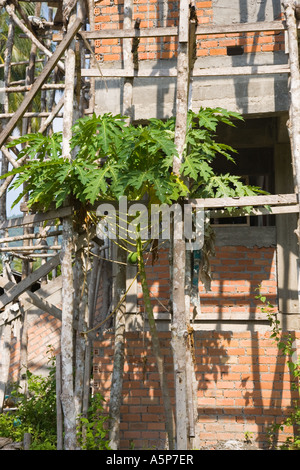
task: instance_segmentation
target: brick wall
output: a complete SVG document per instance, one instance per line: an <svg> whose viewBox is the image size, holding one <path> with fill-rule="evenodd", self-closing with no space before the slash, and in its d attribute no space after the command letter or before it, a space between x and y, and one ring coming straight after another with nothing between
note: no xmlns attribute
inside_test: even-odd
<svg viewBox="0 0 300 470"><path fill-rule="evenodd" d="M280 357L270 336L270 331L256 332L211 331L195 331L195 352L198 387L198 413L199 421L197 427L201 445L214 446L217 440L243 439L245 431L252 432L257 446L266 441L266 429L268 425L280 420L288 412L292 396L290 378L284 358ZM212 260L212 291L206 293L200 283L201 309L202 314L219 314L221 319L227 313L235 315L238 321L240 314L261 311L255 296L257 286L261 284L261 293L267 296L269 301L276 304L276 259L274 247L252 248L241 246L230 247L216 246L216 255ZM164 447L165 437L163 407L158 375L148 332L131 332L126 333L125 362L121 426L122 432L122 447L126 449L133 445L137 448ZM56 351L59 347L60 322L44 313L40 318L34 315L29 318L29 363L31 371L39 373L47 362L46 352L50 344ZM170 288L168 248L164 247L159 250L158 259L152 259L152 255L145 255L148 283L151 293L154 313L165 313L169 311ZM113 363L113 334L106 334L104 340L95 344L93 377L95 390L101 391L109 404ZM161 346L172 394L174 398L172 356L170 344L170 332L160 332ZM16 379L19 366L19 343L15 341L12 351L11 376ZM140 283L138 283L138 312L143 312L143 297Z"/></svg>
<svg viewBox="0 0 300 470"><path fill-rule="evenodd" d="M277 300L276 247L249 248L242 246L215 246L215 256L211 258L211 273L212 279L210 292L206 292L202 283L198 283L201 301L201 313L206 314L219 314L221 319L223 314L232 314L236 320L240 320L239 314L255 314L261 312L262 304L255 297L259 294L267 296L268 301L276 308ZM158 259L153 262L151 254L145 256L147 278L151 296L154 313L159 312L167 312L170 298L170 274L168 249L159 249ZM141 285L138 283L138 301L139 311L143 311L143 297Z"/></svg>
<svg viewBox="0 0 300 470"><path fill-rule="evenodd" d="M253 443L261 449L268 445L267 431L270 425L282 422L284 416L288 415L293 401L298 396L291 389L291 377L284 357L279 354L269 332L260 333L251 331L241 332L195 331L195 341L196 377L198 385L198 407L197 440L199 446L213 449L217 442L232 439L243 440L246 432L252 433ZM165 435L164 412L157 370L151 346L151 339L148 332L128 332L126 336L124 376L120 426L121 432L121 448L151 449L155 448L164 449L166 435ZM105 410L108 411L109 395L113 365L113 336L107 333L104 340L95 345L94 356L94 383L95 391L100 391L107 401ZM174 404L173 369L169 332L160 332L160 338L165 367L171 392L171 396ZM292 434L292 428L285 428L278 436L280 442ZM299 331L295 335L299 345L300 336Z"/></svg>
<svg viewBox="0 0 300 470"><path fill-rule="evenodd" d="M279 353L271 336L271 330L267 325L255 331L254 324L247 323L248 332L231 331L230 322L226 331L207 330L201 332L201 324L195 327L195 352L198 389L198 420L197 429L200 445L213 448L217 442L232 439L243 440L246 432L252 433L254 444L261 448L267 445L267 430L270 425L281 421L289 412L292 402L298 396L292 391L291 379L285 358ZM206 294L200 284L202 313L219 313L220 317L229 312L238 320L242 313L255 313L260 311L256 288L260 283L262 292L276 307L276 259L274 247L253 248L216 246L216 257L212 259L212 291ZM126 336L121 431L122 448L163 448L165 441L164 414L158 375L148 332L128 332ZM148 284L152 294L154 312L164 312L169 298L169 275L167 250L163 249L154 265L150 256L147 262ZM95 347L93 376L95 389L105 396L108 411L113 363L113 335L107 334L102 342L96 343ZM170 332L160 332L161 347L172 396L174 400L172 355L170 343ZM139 285L138 305L139 311L143 310L142 293ZM292 432L287 428L277 437L282 441ZM294 335L300 345L300 332Z"/></svg>
<svg viewBox="0 0 300 470"><path fill-rule="evenodd" d="M55 318L48 314L45 313L39 316L33 315L28 315L28 367L31 372L35 374L44 374L48 372L48 361L50 358L50 347L55 355L60 349L60 332L61 322ZM10 377L10 381L17 381L20 367L20 344L19 335L15 336L13 332L11 354Z"/></svg>
<svg viewBox="0 0 300 470"><path fill-rule="evenodd" d="M144 258L146 275L151 298L152 307L154 313L163 312L169 312L170 290L170 275L169 254L169 250L165 248L160 248L157 259L153 258L152 254L146 254ZM138 282L138 312L144 312L143 301L143 296L141 284Z"/></svg>
<svg viewBox="0 0 300 470"><path fill-rule="evenodd" d="M222 319L222 314L229 313L236 315L237 321L239 318L239 313L245 313L254 314L261 311L261 306L259 301L255 297L259 294L267 296L269 302L275 306L277 301L276 251L274 247L250 248L242 246L216 246L216 256L212 258L211 263L212 277L211 292L205 292L204 288L200 284L201 309L203 313L218 313Z"/></svg>
<svg viewBox="0 0 300 470"><path fill-rule="evenodd" d="M209 35L197 35L197 57L210 56L227 56L227 46L243 46L245 54L260 52L274 52L284 50L284 32L269 31L264 33L225 34ZM137 18L141 19L140 28L147 28L178 25L178 1L170 0L166 2L158 0L134 0L133 23ZM164 38L141 38L138 50L138 56L139 60L171 59L177 57L177 41L175 37L166 37ZM122 0L117 3L110 0L103 0L95 5L95 30L123 29L124 7ZM98 60L108 62L122 60L122 39L104 39L95 41L95 50ZM196 11L199 25L213 23L213 1L196 1Z"/></svg>

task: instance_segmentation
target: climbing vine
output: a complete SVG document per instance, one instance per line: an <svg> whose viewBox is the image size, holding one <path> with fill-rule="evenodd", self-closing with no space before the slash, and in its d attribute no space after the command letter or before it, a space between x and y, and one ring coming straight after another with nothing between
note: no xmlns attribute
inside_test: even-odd
<svg viewBox="0 0 300 470"><path fill-rule="evenodd" d="M299 397L300 389L300 385L299 381L300 373L300 358L296 361L292 360L295 349L294 346L294 340L291 333L283 332L280 326L280 321L278 320L274 305L269 302L265 296L260 294L255 297L262 302L261 312L266 313L271 329L271 337L276 344L280 353L287 358L287 364L293 378L292 385L292 390L297 391ZM286 440L280 447L283 450L287 450L291 449L296 450L300 450L300 436L299 432L300 418L300 408L298 399L293 401L293 409L288 417L281 423L275 423L268 428L268 433L270 444L273 448L276 445L275 442L278 431L283 431L286 426L293 426L298 429L293 438L289 437Z"/></svg>

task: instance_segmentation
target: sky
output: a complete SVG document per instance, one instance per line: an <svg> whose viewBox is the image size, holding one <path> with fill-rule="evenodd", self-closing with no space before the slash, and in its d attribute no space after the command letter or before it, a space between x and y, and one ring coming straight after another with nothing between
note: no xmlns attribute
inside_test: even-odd
<svg viewBox="0 0 300 470"><path fill-rule="evenodd" d="M20 193L22 189L22 187L17 189L16 190L12 188L7 191L7 217L14 217L22 215L22 213L20 210L20 203L18 203L14 208L10 208ZM61 131L62 127L62 119L60 118L56 118L53 122L53 126L54 132L58 132ZM10 165L9 169L13 168ZM63 113L63 109L62 107L62 111Z"/></svg>

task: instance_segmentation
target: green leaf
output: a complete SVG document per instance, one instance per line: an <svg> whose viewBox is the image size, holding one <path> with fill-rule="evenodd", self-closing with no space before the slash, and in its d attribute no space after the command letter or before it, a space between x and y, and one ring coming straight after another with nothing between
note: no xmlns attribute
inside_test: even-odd
<svg viewBox="0 0 300 470"><path fill-rule="evenodd" d="M109 182L108 180L111 175L111 168L109 164L108 165L98 169L97 171L91 172L88 174L89 180L86 187L83 192L83 193L92 205L101 195L107 194L108 190Z"/></svg>
<svg viewBox="0 0 300 470"><path fill-rule="evenodd" d="M185 159L181 167L181 172L183 176L190 177L196 181L200 179L199 178L203 179L206 183L213 174L213 170L212 169L205 160L201 160L197 155L191 154L185 157Z"/></svg>

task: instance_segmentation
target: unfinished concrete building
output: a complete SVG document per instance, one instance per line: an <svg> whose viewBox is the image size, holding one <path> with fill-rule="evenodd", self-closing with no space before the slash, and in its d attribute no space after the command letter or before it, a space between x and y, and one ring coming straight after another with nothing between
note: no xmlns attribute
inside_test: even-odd
<svg viewBox="0 0 300 470"><path fill-rule="evenodd" d="M190 33L192 70L190 77L189 107L194 110L204 107L220 107L241 113L245 122L237 122L236 128L218 127L218 139L238 150L235 165L219 161L215 170L242 176L248 183L262 188L273 196L271 210L257 203L251 215L237 213L235 217L224 216L225 201L208 208L216 237L215 255L211 260L212 284L207 293L202 284L198 285L201 307L191 318L194 338L194 357L198 391L198 415L190 430L196 447L214 448L218 441L243 440L246 433L252 433L252 442L259 448L266 448L268 427L288 414L297 395L292 388L292 381L288 367L273 341L267 314L256 297L260 292L274 307L283 330L293 334L296 360L300 336L298 285L298 246L296 234L299 208L295 191L290 139L287 130L289 115L289 80L290 72L287 34L280 0L232 0L229 6L227 0L196 1L193 5L193 28L180 33L179 16L180 6L178 0L137 0L132 2L105 0L95 3L89 30L81 34L94 48L96 56L91 68L81 70L81 75L91 82L94 90L92 111L98 114L107 113L128 115L133 122L142 123L151 118L166 119L176 114L177 56L179 34ZM160 386L144 311L141 285L138 278L134 282L136 266L127 266L127 284L125 354L120 427L120 449L166 448L166 434ZM164 246L154 264L149 260L147 272L160 339L170 385L174 380L173 363L170 343L172 314L169 303L171 292L168 246ZM29 365L35 370L40 370L50 338L47 334L47 326L52 329L51 343L59 349L60 320L47 312L41 318L42 306L30 307L34 321L30 322L28 343ZM94 342L93 369L93 389L101 392L109 403L113 365L114 331L108 328L101 340ZM99 291L94 303L96 325L108 307L106 279L98 279ZM47 300L60 306L61 282L58 278L48 286L43 285ZM19 369L18 344L11 358L11 374ZM293 433L293 429L285 429L277 438L282 439ZM45 328L45 339L36 333L38 328Z"/></svg>
<svg viewBox="0 0 300 470"><path fill-rule="evenodd" d="M297 227L297 214L287 212L276 214L213 220L216 237L216 254L212 261L212 279L211 292L206 292L200 283L201 312L194 318L196 366L198 382L198 420L196 433L200 443L214 445L216 440L241 439L246 431L251 431L258 446L266 442L266 430L291 404L290 377L270 338L270 329L266 316L258 306L257 287L276 306L283 328L292 331L299 338L299 312L297 278L298 246L294 231ZM218 139L231 145L238 150L237 165L220 162L218 170L244 176L249 183L259 186L272 194L292 194L294 189L290 144L287 128L289 101L287 40L282 25L281 0L237 1L215 0L195 3L197 17L196 56L191 80L190 107L196 111L201 107L220 107L241 113L246 120L235 128L219 129ZM123 3L98 2L95 11L95 48L104 78L96 81L95 112L125 113L124 90L127 80L132 80L132 105L130 110L135 121L142 121L152 117L166 119L176 113L177 37L141 37L137 46L138 68L129 76L126 72L120 39L105 36L106 28L122 30L125 11ZM136 332L136 314L144 315L140 305L140 288L137 282L135 305L130 301L128 312L127 360L122 411L123 446L127 447L132 442L139 447L155 445L161 446L164 440L164 427L157 375L153 369L153 357L149 357L149 337L143 331L143 319L139 320L141 332ZM155 308L171 379L172 369L169 339L170 314L166 310L170 293L167 249L160 257L158 263L149 269L153 295L157 298ZM141 19L140 28L178 27L178 2L141 1L134 3L132 20ZM103 344L96 347L94 379L99 390L110 390L110 359L103 356ZM109 335L104 345L112 344Z"/></svg>

